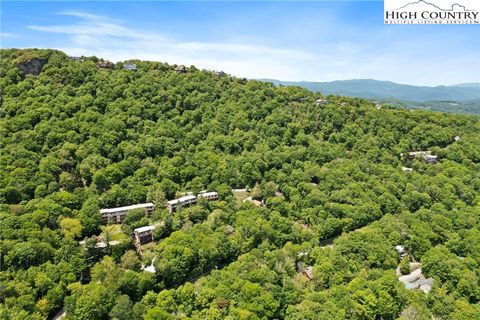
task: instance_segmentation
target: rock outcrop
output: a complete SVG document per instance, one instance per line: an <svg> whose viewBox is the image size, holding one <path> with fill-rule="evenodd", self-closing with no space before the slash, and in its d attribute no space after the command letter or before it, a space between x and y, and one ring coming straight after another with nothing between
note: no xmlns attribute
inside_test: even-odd
<svg viewBox="0 0 480 320"><path fill-rule="evenodd" d="M46 59L35 58L23 61L17 63L17 66L21 71L24 75L29 74L35 75L39 75L43 68L43 67L47 61Z"/></svg>

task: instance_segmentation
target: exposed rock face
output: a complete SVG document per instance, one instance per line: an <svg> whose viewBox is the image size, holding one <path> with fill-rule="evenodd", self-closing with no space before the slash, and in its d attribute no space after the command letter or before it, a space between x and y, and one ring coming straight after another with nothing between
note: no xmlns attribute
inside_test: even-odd
<svg viewBox="0 0 480 320"><path fill-rule="evenodd" d="M27 60L17 63L17 67L20 69L23 74L28 74L37 75L41 72L44 65L45 65L46 61L45 59L34 58L34 59Z"/></svg>

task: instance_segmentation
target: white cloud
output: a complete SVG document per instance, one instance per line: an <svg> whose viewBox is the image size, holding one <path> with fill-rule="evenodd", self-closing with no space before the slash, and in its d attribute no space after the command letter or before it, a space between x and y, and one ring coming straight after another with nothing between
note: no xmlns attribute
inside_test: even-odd
<svg viewBox="0 0 480 320"><path fill-rule="evenodd" d="M387 27L373 30L357 30L332 16L328 22L323 21L322 30L310 29L295 30L294 35L289 34L291 46L287 48L264 43L275 43L273 36L262 40L259 35L242 38L247 40L231 41L235 38L239 39L243 35L235 34L223 41L199 41L195 39L179 40L155 30L144 30L130 27L123 21L83 12L62 12L61 14L79 19L76 23L51 25L35 25L29 27L34 30L60 35L62 45L53 47L72 55L93 55L115 61L139 59L190 65L213 70L223 70L234 75L251 78L270 78L294 81L325 81L368 78L418 85L436 85L479 81L480 73L480 58L470 50L457 50L470 41L468 36L463 37L453 30L440 33L424 31L413 34L404 28ZM294 48L296 33L302 33L300 43L309 43L300 49ZM454 58L448 58L452 51L456 52Z"/></svg>
<svg viewBox="0 0 480 320"><path fill-rule="evenodd" d="M17 37L17 35L13 33L4 32L0 32L0 38L13 38Z"/></svg>
<svg viewBox="0 0 480 320"><path fill-rule="evenodd" d="M123 22L106 17L82 12L64 12L60 14L80 18L79 22L63 25L34 25L29 27L34 30L67 35L68 39L67 45L57 49L59 49L73 55L94 55L116 61L135 59L151 60L190 65L191 64L201 68L220 69L233 74L252 78L263 77L272 77L284 79L297 78L299 71L291 66L292 61L304 63L315 61L316 55L304 51L288 48L280 48L239 43L204 42L196 41L179 41L165 36L159 32L139 30L127 27Z"/></svg>

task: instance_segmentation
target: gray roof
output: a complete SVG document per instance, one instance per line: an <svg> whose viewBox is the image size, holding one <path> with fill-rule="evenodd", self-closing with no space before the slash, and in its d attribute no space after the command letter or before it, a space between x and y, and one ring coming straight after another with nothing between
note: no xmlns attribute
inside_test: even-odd
<svg viewBox="0 0 480 320"><path fill-rule="evenodd" d="M186 195L188 196L184 196L177 199L172 199L174 200L167 201L167 204L171 205L175 205L176 204L185 202L193 200L196 200L196 197L193 195Z"/></svg>

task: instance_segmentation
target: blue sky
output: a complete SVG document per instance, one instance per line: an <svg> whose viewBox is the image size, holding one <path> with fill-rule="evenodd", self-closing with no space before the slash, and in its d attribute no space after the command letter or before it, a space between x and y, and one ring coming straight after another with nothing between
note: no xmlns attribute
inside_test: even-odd
<svg viewBox="0 0 480 320"><path fill-rule="evenodd" d="M208 69L223 70L234 75L252 78L271 78L296 81L302 80L321 81L368 78L418 85L442 85L480 81L480 25L383 25L383 1L330 1L290 2L286 1L242 2L225 1L207 2L169 2L165 1L131 2L96 1L86 2L1 1L1 48L20 48L31 47L60 49L72 55L94 55L116 61L134 58L190 65Z"/></svg>

